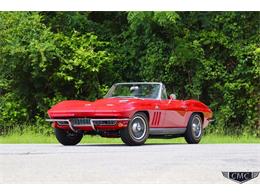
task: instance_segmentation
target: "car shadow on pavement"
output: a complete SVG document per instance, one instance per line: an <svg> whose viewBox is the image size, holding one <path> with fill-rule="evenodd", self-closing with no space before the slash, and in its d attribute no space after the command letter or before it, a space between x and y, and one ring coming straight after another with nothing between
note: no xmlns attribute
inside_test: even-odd
<svg viewBox="0 0 260 195"><path fill-rule="evenodd" d="M139 146L128 146L124 144L109 144L103 143L105 144L99 143L101 144L84 144L76 145L76 147L83 147L81 146L90 147L98 147L98 146L102 147L106 146L119 147L123 147L121 146L128 147L144 147L148 146L161 145L188 145L185 143L149 143Z"/></svg>
<svg viewBox="0 0 260 195"><path fill-rule="evenodd" d="M188 145L185 143L146 143L148 144L144 144L147 145Z"/></svg>

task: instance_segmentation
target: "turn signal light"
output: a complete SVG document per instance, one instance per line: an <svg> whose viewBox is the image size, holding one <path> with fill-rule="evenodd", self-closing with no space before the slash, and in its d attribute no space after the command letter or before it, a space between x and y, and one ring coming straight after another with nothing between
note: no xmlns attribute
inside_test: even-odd
<svg viewBox="0 0 260 195"><path fill-rule="evenodd" d="M121 122L118 122L118 127L123 127L125 125Z"/></svg>
<svg viewBox="0 0 260 195"><path fill-rule="evenodd" d="M126 127L127 127L128 123L128 121L118 121L117 125L119 128Z"/></svg>

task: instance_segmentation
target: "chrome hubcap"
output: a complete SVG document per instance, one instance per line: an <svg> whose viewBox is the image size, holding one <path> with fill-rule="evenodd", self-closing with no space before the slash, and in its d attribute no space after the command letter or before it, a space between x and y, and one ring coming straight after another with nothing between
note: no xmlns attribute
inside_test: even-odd
<svg viewBox="0 0 260 195"><path fill-rule="evenodd" d="M136 132L143 130L142 129L141 124L138 122L137 122L133 124L133 131Z"/></svg>
<svg viewBox="0 0 260 195"><path fill-rule="evenodd" d="M147 128L146 124L143 118L138 116L134 118L132 122L131 128L132 132L132 136L136 139L138 140L142 139L145 135Z"/></svg>
<svg viewBox="0 0 260 195"><path fill-rule="evenodd" d="M192 124L192 128L193 134L195 138L199 138L201 136L202 128L202 123L200 117L196 116L193 118Z"/></svg>

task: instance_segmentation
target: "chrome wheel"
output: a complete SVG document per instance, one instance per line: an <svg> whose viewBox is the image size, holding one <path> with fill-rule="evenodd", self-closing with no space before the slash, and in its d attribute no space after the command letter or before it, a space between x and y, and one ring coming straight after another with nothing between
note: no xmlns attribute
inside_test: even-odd
<svg viewBox="0 0 260 195"><path fill-rule="evenodd" d="M197 113L193 113L190 118L187 127L187 129L184 135L186 141L190 144L198 144L200 141L203 135L203 115Z"/></svg>
<svg viewBox="0 0 260 195"><path fill-rule="evenodd" d="M131 135L134 139L139 140L143 139L146 134L147 128L147 126L145 121L142 117L138 116L137 116L132 120L131 125Z"/></svg>
<svg viewBox="0 0 260 195"><path fill-rule="evenodd" d="M192 122L192 132L195 138L199 138L201 136L202 130L202 122L200 117L196 115L193 119Z"/></svg>
<svg viewBox="0 0 260 195"><path fill-rule="evenodd" d="M122 140L126 145L133 146L143 145L147 139L149 135L149 122L146 114L141 112L139 112L135 114L134 115L131 119L128 124L128 127L121 130L120 131L120 135Z"/></svg>

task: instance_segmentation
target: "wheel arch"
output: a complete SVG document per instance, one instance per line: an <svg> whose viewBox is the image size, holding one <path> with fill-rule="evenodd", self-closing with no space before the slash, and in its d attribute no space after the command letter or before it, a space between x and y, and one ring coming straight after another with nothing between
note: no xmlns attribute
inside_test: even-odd
<svg viewBox="0 0 260 195"><path fill-rule="evenodd" d="M132 114L131 119L129 124L128 122L128 127L126 128L121 129L120 132L121 140L127 145L132 146L143 145L148 137L149 137L149 122L144 119L144 115L143 117L137 116L140 118L142 118L142 120L144 123L148 123L147 126L143 126L143 132L141 136L142 137L136 137L136 135L134 135L133 127L131 121L133 118L132 117L136 115L137 114L145 115L147 118L148 121L149 119L149 112L145 110L137 110L136 112L132 113Z"/></svg>
<svg viewBox="0 0 260 195"><path fill-rule="evenodd" d="M141 110L134 113L135 114L139 113L143 113L147 116L148 122L149 125L150 117L149 112L146 110Z"/></svg>

